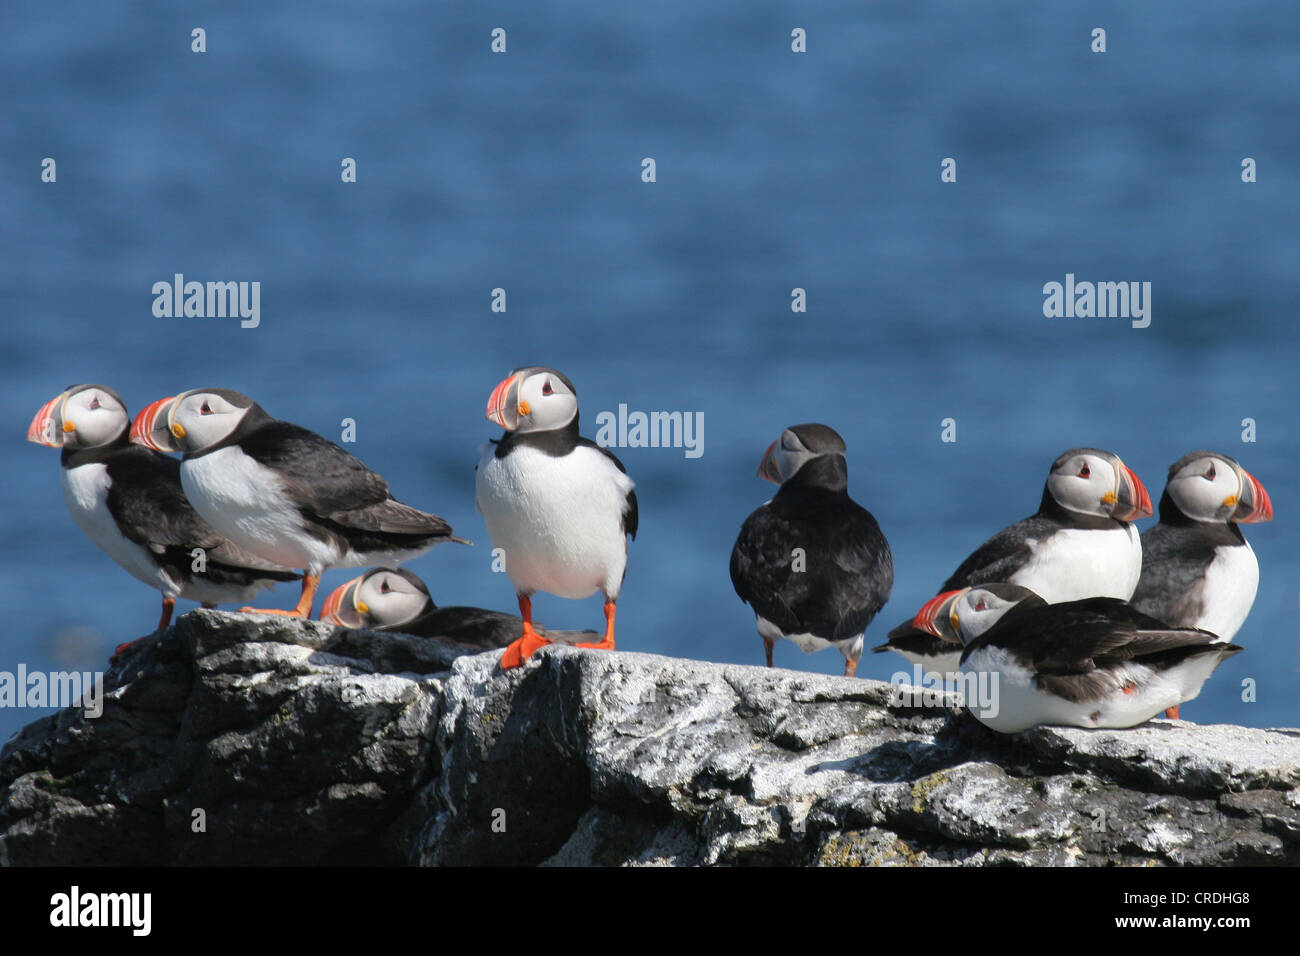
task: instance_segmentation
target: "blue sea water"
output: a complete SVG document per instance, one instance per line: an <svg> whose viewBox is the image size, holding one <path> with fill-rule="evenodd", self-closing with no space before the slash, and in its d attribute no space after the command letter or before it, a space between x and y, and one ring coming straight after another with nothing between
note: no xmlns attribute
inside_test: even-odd
<svg viewBox="0 0 1300 956"><path fill-rule="evenodd" d="M58 489L56 453L22 441L31 415L65 385L93 380L119 389L132 409L183 389L214 384L247 392L273 414L339 439L344 418L356 420L355 451L408 503L444 515L475 547L444 546L410 564L440 601L514 609L509 581L490 570L490 540L474 506L474 464L494 430L482 414L490 389L516 365L552 364L577 383L587 435L602 409L703 412L704 455L690 460L681 449L618 449L640 497L641 521L620 606L619 647L716 661L762 663L762 645L728 581L728 554L741 521L774 490L754 476L760 454L787 424L822 420L846 437L852 494L876 515L892 544L897 572L893 598L867 633L869 645L916 609L987 535L1035 510L1049 461L1072 445L1116 450L1159 497L1167 464L1202 446L1236 456L1271 492L1277 520L1246 529L1263 568L1256 608L1237 639L1248 650L1225 663L1184 716L1262 726L1299 724L1296 403L1300 10L1290 2L910 3L658 2L653 4L385 3L112 4L53 1L6 7L0 67L0 294L5 310L0 401L5 504L0 516L0 668L101 668L113 647L153 628L159 599L100 554L71 523ZM151 287L173 277L261 282L261 325L244 330L235 319L155 318ZM1044 318L1042 286L1066 277L1152 282L1152 322ZM539 597L537 618L554 626L598 627L600 604ZM779 646L778 665L838 674L841 658ZM866 655L858 674L887 680L902 658ZM0 740L36 715L0 709ZM507 53L489 51L492 28L507 29ZM340 182L342 158L357 159L358 182ZM957 183L940 183L942 158L957 160ZM807 53L790 52L792 28L807 30ZM40 182L42 158L57 160L57 183ZM1090 52L1092 28L1107 29L1107 52ZM193 27L207 30L207 53L190 52ZM1258 182L1241 182L1242 158L1257 160ZM490 311L492 289L507 290L508 312ZM956 419L957 442L940 442L941 420ZM807 313L791 312L793 288L807 290ZM655 158L657 182L641 182L642 158ZM1257 441L1242 443L1244 418L1256 422ZM331 572L326 590L356 572Z"/></svg>

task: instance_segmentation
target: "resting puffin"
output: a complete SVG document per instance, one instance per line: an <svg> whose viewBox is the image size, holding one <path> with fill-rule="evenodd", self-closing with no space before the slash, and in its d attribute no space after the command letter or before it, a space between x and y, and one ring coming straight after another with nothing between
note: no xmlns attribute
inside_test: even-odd
<svg viewBox="0 0 1300 956"><path fill-rule="evenodd" d="M1091 448L1074 448L1057 457L1050 468L1037 512L994 535L961 563L940 589L940 593L992 582L1008 582L1029 588L1050 604L1097 596L1128 600L1137 585L1142 569L1142 545L1133 521L1153 514L1149 494L1139 478L1113 453ZM960 656L952 647L906 622L889 633L887 642L873 648L876 653L893 650L937 677L954 676Z"/></svg>
<svg viewBox="0 0 1300 956"><path fill-rule="evenodd" d="M392 498L385 480L339 446L300 426L274 419L248 397L227 389L196 389L151 403L134 421L130 440L161 451L185 451L180 467L181 486L197 512L230 540L263 559L305 570L301 597L294 611L240 609L308 618L322 571L384 562L397 564L447 540L468 543L452 535L450 526L440 517L414 509Z"/></svg>
<svg viewBox="0 0 1300 956"><path fill-rule="evenodd" d="M1074 726L1088 728L1128 728L1198 695L1205 681L1221 661L1243 649L1202 630L1170 627L1115 598L1092 598L1048 605L1025 588L1022 595L1008 594L1008 585L959 589L932 599L916 616L915 625L938 637L958 638L966 645L961 654L960 675L965 679L968 707L976 718L997 732L1012 733L1039 725ZM991 675L992 681L980 683L981 675Z"/></svg>
<svg viewBox="0 0 1300 956"><path fill-rule="evenodd" d="M1259 578L1258 560L1237 524L1272 521L1272 503L1262 484L1228 456L1208 451L1193 451L1170 466L1168 480L1159 504L1160 521L1142 535L1143 557L1142 574L1131 602L1136 608L1172 626L1201 628L1228 642L1236 635L1254 604ZM1168 716L1177 718L1177 707Z"/></svg>
<svg viewBox="0 0 1300 956"><path fill-rule="evenodd" d="M538 590L574 600L602 592L606 625L603 641L575 646L614 649L616 604L626 570L628 534L635 538L639 513L633 483L615 454L580 435L576 389L568 378L552 368L535 366L516 369L493 390L487 404L486 417L506 430L502 438L486 447L476 472L476 503L485 520L494 547L504 554L505 570L515 588L522 619L522 635L507 648L500 661L503 669L515 667L550 640L538 634L532 623L531 595Z"/></svg>
<svg viewBox="0 0 1300 956"><path fill-rule="evenodd" d="M241 550L220 535L196 513L182 490L176 459L131 444L127 439L131 420L123 400L114 390L100 385L85 384L69 387L45 404L32 419L26 440L62 450L61 485L72 518L87 536L126 571L163 594L159 630L169 625L177 597L198 601L206 607L249 600L278 581L298 580L298 574Z"/></svg>
<svg viewBox="0 0 1300 956"><path fill-rule="evenodd" d="M506 647L519 636L523 622L516 616L480 608L459 606L439 607L434 603L424 582L416 575L405 569L375 568L341 585L326 598L321 614L322 621L350 628L363 628L446 640L482 650ZM535 629L553 640L570 643L598 637L594 631L547 631L535 623Z"/></svg>
<svg viewBox="0 0 1300 956"><path fill-rule="evenodd" d="M736 594L754 609L758 631L764 642L767 667L772 667L775 641L785 637L809 653L833 645L845 656L844 676L853 676L862 651L864 630L889 598L893 581L892 552L873 515L848 497L844 439L832 429L821 424L802 424L785 429L778 440L769 445L760 462L757 476L781 485L774 497L751 514L743 524L731 554L730 575Z"/></svg>

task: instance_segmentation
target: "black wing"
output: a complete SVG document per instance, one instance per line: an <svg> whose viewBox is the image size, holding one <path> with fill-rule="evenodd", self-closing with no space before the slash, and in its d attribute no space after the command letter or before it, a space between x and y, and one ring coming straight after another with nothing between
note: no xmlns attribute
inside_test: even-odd
<svg viewBox="0 0 1300 956"><path fill-rule="evenodd" d="M1142 567L1140 581L1130 601L1135 607L1175 627L1192 626L1204 609L1205 572L1214 559L1217 547L1227 545L1240 546L1245 538L1236 526L1226 524L1210 525L1198 522L1190 525L1158 524L1142 535Z"/></svg>
<svg viewBox="0 0 1300 956"><path fill-rule="evenodd" d="M110 480L107 507L123 536L156 554L161 562L185 568L187 577L191 572L193 548L204 549L208 571L205 576L223 582L232 575L243 577L242 572L252 570L271 580L296 580L299 576L291 570L266 561L238 548L220 535L198 515L185 495L179 479L179 460L135 444L114 454L107 464Z"/></svg>
<svg viewBox="0 0 1300 956"><path fill-rule="evenodd" d="M991 537L965 559L936 592L941 593L970 586L1007 581L1029 560L1031 553L1029 540L1040 540L1059 529L1059 523L1041 515L1033 515L1006 528Z"/></svg>
<svg viewBox="0 0 1300 956"><path fill-rule="evenodd" d="M1124 602L1114 598L1091 598L1080 601L1025 608L1008 614L964 650L963 663L978 647L993 646L1011 651L1031 661L1040 687L1073 701L1092 699L1111 688L1113 679L1107 672L1128 661L1141 660L1145 665L1162 666L1211 649L1216 636L1204 630L1171 628Z"/></svg>
<svg viewBox="0 0 1300 956"><path fill-rule="evenodd" d="M440 517L414 509L392 498L385 480L339 446L306 429L288 422L270 421L241 439L240 448L259 463L278 472L290 498L304 515L339 530L350 529L376 533L415 536L450 536L451 526Z"/></svg>
<svg viewBox="0 0 1300 956"><path fill-rule="evenodd" d="M787 633L809 632L825 639L839 640L862 633L888 599L893 583L892 553L873 516L843 494L814 489L783 489L772 501L752 513L742 527L731 555L730 572L735 592L759 614Z"/></svg>

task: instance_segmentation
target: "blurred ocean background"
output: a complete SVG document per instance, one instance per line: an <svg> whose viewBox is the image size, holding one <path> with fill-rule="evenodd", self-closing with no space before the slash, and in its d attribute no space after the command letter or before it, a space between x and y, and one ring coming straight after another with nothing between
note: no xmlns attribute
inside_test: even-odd
<svg viewBox="0 0 1300 956"><path fill-rule="evenodd" d="M0 512L0 669L102 669L115 645L151 631L160 599L111 563L72 524L58 486L58 454L22 440L36 408L70 383L97 382L119 389L133 413L151 400L196 386L229 386L337 442L345 417L358 423L353 452L386 477L399 499L445 516L476 548L442 547L410 564L440 601L515 610L509 580L490 571L490 541L474 505L474 464L494 430L483 414L490 389L516 365L552 364L576 381L587 436L602 409L703 412L704 456L688 460L681 449L618 449L637 486L642 518L619 608L619 648L760 665L763 646L728 580L728 555L741 521L775 490L754 476L761 452L788 424L822 420L846 437L852 495L876 515L894 547L894 597L866 634L869 646L921 605L968 552L1001 527L1035 510L1049 462L1072 445L1117 451L1159 498L1168 464L1202 446L1236 456L1271 492L1277 520L1246 529L1263 568L1255 610L1236 640L1248 649L1225 664L1183 715L1195 721L1300 726L1297 347L1300 292L1300 9L1292 2L889 3L659 2L648 4L419 3L101 3L51 0L0 12L0 198L4 511ZM241 330L237 319L154 318L152 285L179 273L198 281L261 281L261 327ZM1153 283L1153 322L1044 318L1042 285L1065 277ZM539 597L536 616L552 626L599 627L600 602ZM843 659L780 645L778 666L839 674ZM859 675L887 680L903 659L866 654ZM0 741L38 714L0 709ZM507 53L489 52L492 28L507 29ZM357 159L358 183L340 182L342 158ZM940 183L942 158L957 159L957 183ZM792 288L807 289L807 314L791 313ZM57 184L40 182L42 158L57 160ZM1258 183L1240 181L1242 158L1258 161ZM493 288L507 289L508 312L489 311ZM792 28L807 30L807 54L791 53ZM207 53L190 52L193 27L207 30ZM1089 51L1096 26L1106 28L1108 53ZM657 183L641 182L642 158L656 159ZM939 441L945 417L957 420L957 443ZM1256 420L1257 442L1241 442L1243 418ZM1243 679L1256 681L1256 702L1242 702ZM279 587L276 604L291 607L296 589ZM357 571L329 573L322 594Z"/></svg>

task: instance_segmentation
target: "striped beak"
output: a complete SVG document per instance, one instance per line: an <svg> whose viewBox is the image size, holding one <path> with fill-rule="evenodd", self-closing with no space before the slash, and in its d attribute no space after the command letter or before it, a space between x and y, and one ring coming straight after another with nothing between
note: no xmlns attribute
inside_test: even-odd
<svg viewBox="0 0 1300 956"><path fill-rule="evenodd" d="M780 485L782 482L778 465L776 461L775 452L778 442L774 441L766 449L758 467L757 476L764 479Z"/></svg>
<svg viewBox="0 0 1300 956"><path fill-rule="evenodd" d="M956 598L970 589L964 588L942 593L929 600L918 612L911 623L913 627L931 634L943 640L960 643L954 623L950 619L952 605Z"/></svg>
<svg viewBox="0 0 1300 956"><path fill-rule="evenodd" d="M59 448L65 444L67 433L64 428L62 414L63 404L67 397L66 391L56 396L41 407L30 424L26 437L27 441L50 447Z"/></svg>
<svg viewBox="0 0 1300 956"><path fill-rule="evenodd" d="M523 373L515 373L498 384L491 394L487 404L486 417L509 432L515 430L519 426L520 410L518 404L519 389L524 377Z"/></svg>
<svg viewBox="0 0 1300 956"><path fill-rule="evenodd" d="M1234 512L1230 520L1241 523L1254 523L1271 521L1273 517L1273 509L1270 497L1260 482L1243 469L1241 469L1242 489Z"/></svg>
<svg viewBox="0 0 1300 956"><path fill-rule="evenodd" d="M1146 488L1134 472L1121 462L1117 463L1118 487L1112 495L1107 495L1108 499L1113 498L1113 505L1111 515L1116 520L1128 522L1153 516L1154 511L1149 493Z"/></svg>
<svg viewBox="0 0 1300 956"><path fill-rule="evenodd" d="M320 621L350 628L357 628L365 626L362 616L355 603L358 588L365 575L361 575L348 581L330 593L323 605L320 616Z"/></svg>
<svg viewBox="0 0 1300 956"><path fill-rule="evenodd" d="M155 401L142 410L133 421L129 441L160 452L177 452L181 449L169 429L169 414L176 395Z"/></svg>

